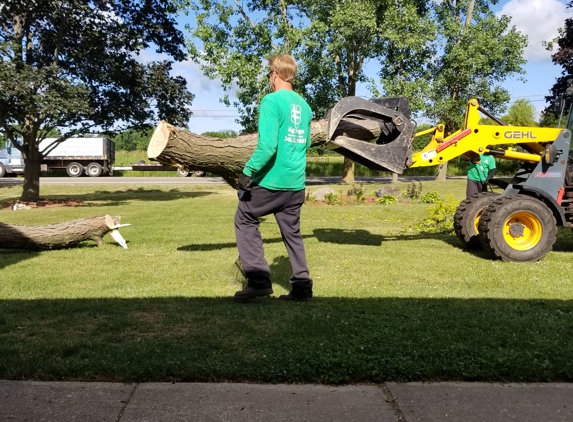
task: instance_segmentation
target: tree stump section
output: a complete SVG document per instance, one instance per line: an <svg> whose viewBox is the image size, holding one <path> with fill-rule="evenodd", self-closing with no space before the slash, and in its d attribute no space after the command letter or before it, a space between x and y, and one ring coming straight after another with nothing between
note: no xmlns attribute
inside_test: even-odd
<svg viewBox="0 0 573 422"><path fill-rule="evenodd" d="M258 141L258 133L250 134L227 139L223 139L199 135L173 126L162 120L157 127L151 139L147 150L148 158L163 164L179 167L188 170L198 170L213 173L220 176L234 188L238 189L237 179L245 164L253 153ZM341 121L333 137L340 136L346 136L356 139L368 141L377 138L380 134L380 125L376 121L357 118L347 117ZM311 122L311 142L313 146L326 144L328 140L328 120L320 120Z"/></svg>
<svg viewBox="0 0 573 422"><path fill-rule="evenodd" d="M88 240L92 240L96 242L99 247L102 243L102 237L107 233L113 230L119 223L121 217L106 215L41 226L31 226L11 225L0 222L0 249L15 249L44 250L64 248Z"/></svg>

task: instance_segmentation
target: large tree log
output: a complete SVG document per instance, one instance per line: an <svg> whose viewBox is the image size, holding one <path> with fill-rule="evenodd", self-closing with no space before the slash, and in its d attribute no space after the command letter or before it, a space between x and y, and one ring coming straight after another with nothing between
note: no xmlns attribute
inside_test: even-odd
<svg viewBox="0 0 573 422"><path fill-rule="evenodd" d="M237 179L254 150L258 140L258 133L250 134L227 139L221 139L199 135L176 127L162 121L157 127L149 143L147 153L149 158L164 164L176 166L189 170L197 170L209 172L219 175L233 187L238 188ZM335 136L344 135L355 139L370 140L377 138L380 134L380 125L375 121L347 117L340 122ZM326 144L328 133L328 119L311 122L311 139L312 145Z"/></svg>
<svg viewBox="0 0 573 422"><path fill-rule="evenodd" d="M33 226L11 225L0 222L0 249L17 249L40 250L64 248L87 240L93 240L100 246L102 243L102 237L107 233L111 231L115 231L118 226L121 217L106 215L41 226Z"/></svg>

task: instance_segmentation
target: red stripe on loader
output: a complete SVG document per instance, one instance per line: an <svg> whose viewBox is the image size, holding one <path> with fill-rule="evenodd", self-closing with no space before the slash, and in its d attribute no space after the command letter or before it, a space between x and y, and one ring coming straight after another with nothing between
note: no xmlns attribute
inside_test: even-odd
<svg viewBox="0 0 573 422"><path fill-rule="evenodd" d="M468 128L448 141L442 144L437 148L436 147L436 152L439 152L443 150L453 144L457 142L471 133L472 129Z"/></svg>

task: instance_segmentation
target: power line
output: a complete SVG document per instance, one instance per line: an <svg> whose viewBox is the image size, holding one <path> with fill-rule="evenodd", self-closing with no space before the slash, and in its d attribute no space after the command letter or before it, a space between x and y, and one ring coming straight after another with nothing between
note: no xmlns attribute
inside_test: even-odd
<svg viewBox="0 0 573 422"><path fill-rule="evenodd" d="M546 94L535 94L533 95L522 96L518 96L510 97L511 98L524 98L537 97L542 96L544 97L548 95Z"/></svg>
<svg viewBox="0 0 573 422"><path fill-rule="evenodd" d="M206 116L202 116L192 115L191 118L230 118L235 118L242 117L239 115L222 115Z"/></svg>

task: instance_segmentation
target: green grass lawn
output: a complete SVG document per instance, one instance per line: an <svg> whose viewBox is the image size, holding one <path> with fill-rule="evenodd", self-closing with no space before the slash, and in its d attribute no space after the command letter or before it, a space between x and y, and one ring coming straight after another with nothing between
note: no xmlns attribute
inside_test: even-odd
<svg viewBox="0 0 573 422"><path fill-rule="evenodd" d="M228 186L134 187L97 187L50 185L42 187L42 197L80 199L86 204L81 207L14 211L0 208L0 221L5 223L39 225L105 214L118 215L131 226L120 229L130 248L125 251L107 235L101 248L89 241L70 249L40 252L0 250L0 379L136 381L222 381L335 383L428 380L535 381L573 381L573 232L562 229L553 250L539 263L509 263L489 259L484 252L466 251L452 233L416 233L406 229L424 218L429 204L412 204L332 206L305 204L302 210L302 227L311 273L315 281L315 301L308 303L281 303L275 297L288 291L289 261L273 216L264 219L261 229L274 282L275 296L239 305L231 297L242 285L233 279L232 265L237 257L233 225L237 194ZM423 183L423 192L451 193L458 201L464 197L465 180ZM21 188L0 186L0 204L19 197ZM363 185L368 194L378 185ZM336 191L345 191L349 187L333 186ZM311 192L322 186L308 186Z"/></svg>

